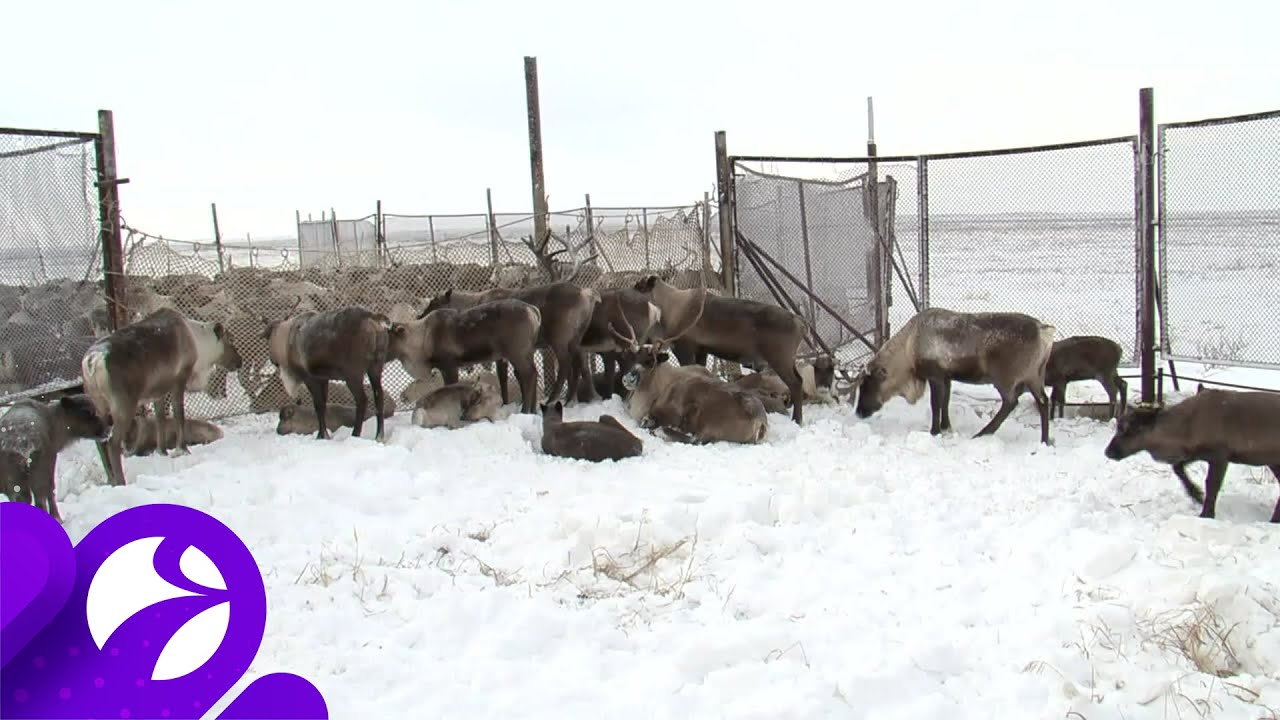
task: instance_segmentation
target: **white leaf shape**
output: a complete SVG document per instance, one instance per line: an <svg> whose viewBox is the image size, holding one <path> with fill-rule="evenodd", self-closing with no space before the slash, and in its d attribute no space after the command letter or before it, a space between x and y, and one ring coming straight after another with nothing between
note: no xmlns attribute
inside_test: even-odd
<svg viewBox="0 0 1280 720"><path fill-rule="evenodd" d="M194 582L208 588L220 590L226 590L225 581L216 566L204 553L194 546L189 546L180 557L179 567L185 577Z"/></svg>
<svg viewBox="0 0 1280 720"><path fill-rule="evenodd" d="M160 537L147 537L133 541L116 550L101 565L91 581L86 598L86 620L94 643L101 650L114 632L125 622L140 611L165 600L197 595L191 592L175 587L156 574L152 563L156 550L164 538Z"/></svg>
<svg viewBox="0 0 1280 720"><path fill-rule="evenodd" d="M190 674L209 660L219 648L229 627L230 602L222 602L199 613L184 624L172 637L162 650L152 674L152 680L170 680Z"/></svg>

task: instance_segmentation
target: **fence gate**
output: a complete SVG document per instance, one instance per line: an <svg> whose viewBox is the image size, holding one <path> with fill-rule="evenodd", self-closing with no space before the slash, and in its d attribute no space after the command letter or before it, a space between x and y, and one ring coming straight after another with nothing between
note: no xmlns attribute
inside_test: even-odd
<svg viewBox="0 0 1280 720"><path fill-rule="evenodd" d="M831 352L841 365L853 362L884 341L888 329L887 308L890 289L897 183L891 175L871 184L864 168L844 171L845 178L819 179L764 171L747 167L748 162L759 164L754 158L731 158L735 283L738 297L779 305L801 315L814 331L808 341L817 348L802 349L802 353Z"/></svg>
<svg viewBox="0 0 1280 720"><path fill-rule="evenodd" d="M80 383L80 361L89 344L114 328L105 299L98 167L104 154L100 134L0 128L0 405L24 397L73 387ZM114 193L113 183L103 182L102 186Z"/></svg>

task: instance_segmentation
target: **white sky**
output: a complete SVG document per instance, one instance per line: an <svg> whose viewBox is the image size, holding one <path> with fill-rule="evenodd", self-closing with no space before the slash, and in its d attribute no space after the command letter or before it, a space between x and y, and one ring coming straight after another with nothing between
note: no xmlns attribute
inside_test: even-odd
<svg viewBox="0 0 1280 720"><path fill-rule="evenodd" d="M865 97L874 96L880 154L940 152L1081 140L1136 133L1139 86L1155 87L1158 122L1280 109L1280 47L1274 39L1280 4L1263 0L1205 3L1180 0L1037 2L909 2L702 2L659 0L637 3L501 0L485 2L277 2L229 0L199 6L161 1L58 2L56 15L39 3L9 3L0 66L7 68L0 100L0 126L94 130L98 107L115 111L120 172L132 180L121 189L124 218L147 232L183 239L211 238L208 203L217 201L224 237L294 235L294 209L315 214L334 206L341 218L371 214L378 198L389 213L483 213L486 187L492 187L498 212L526 212L531 206L522 56L538 57L547 184L552 209L581 206L587 191L596 206L684 204L715 188L713 130L726 129L731 153L862 155L866 139Z"/></svg>

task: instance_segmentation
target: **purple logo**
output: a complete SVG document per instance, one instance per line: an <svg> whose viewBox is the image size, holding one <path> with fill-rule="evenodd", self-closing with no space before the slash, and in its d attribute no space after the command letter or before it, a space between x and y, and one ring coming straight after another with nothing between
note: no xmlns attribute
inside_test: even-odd
<svg viewBox="0 0 1280 720"><path fill-rule="evenodd" d="M41 719L82 718L201 718L245 675L261 644L266 620L266 595L260 571L245 544L219 520L192 508L167 504L142 505L113 515L91 531L74 549L63 528L44 511L22 503L0 502L0 717ZM305 679L288 673L273 673L255 679L217 718L229 720L328 718L327 706L318 690Z"/></svg>

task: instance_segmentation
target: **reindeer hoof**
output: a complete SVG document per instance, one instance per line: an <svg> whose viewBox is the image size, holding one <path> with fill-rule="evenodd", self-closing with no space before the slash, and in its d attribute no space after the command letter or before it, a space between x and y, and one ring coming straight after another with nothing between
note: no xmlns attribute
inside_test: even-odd
<svg viewBox="0 0 1280 720"><path fill-rule="evenodd" d="M176 448L168 452L170 457L177 457L186 456L192 454L188 448L183 447L181 448Z"/></svg>

